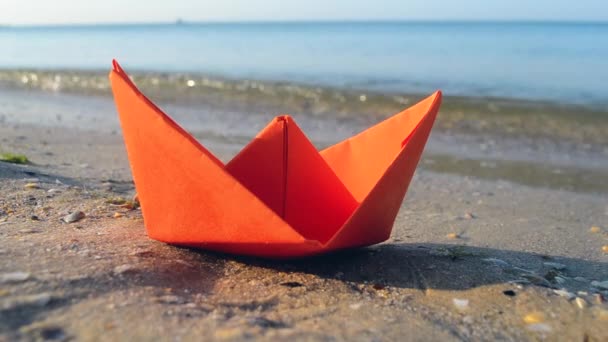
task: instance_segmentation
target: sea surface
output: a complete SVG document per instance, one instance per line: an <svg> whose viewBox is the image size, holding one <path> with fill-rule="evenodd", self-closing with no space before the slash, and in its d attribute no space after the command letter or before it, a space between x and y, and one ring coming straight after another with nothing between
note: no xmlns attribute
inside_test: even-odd
<svg viewBox="0 0 608 342"><path fill-rule="evenodd" d="M231 79L273 81L393 93L418 94L440 89L446 94L479 97L499 97L604 106L608 105L608 23L478 22L302 22L298 23L191 23L29 27L0 27L0 72L17 69L84 70L109 70L112 58L117 58L128 71L191 73Z"/></svg>

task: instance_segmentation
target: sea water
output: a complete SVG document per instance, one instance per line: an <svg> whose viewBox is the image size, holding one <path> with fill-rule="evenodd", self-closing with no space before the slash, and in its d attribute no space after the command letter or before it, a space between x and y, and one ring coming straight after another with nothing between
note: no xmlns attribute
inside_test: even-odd
<svg viewBox="0 0 608 342"><path fill-rule="evenodd" d="M237 79L256 79L401 93L426 93L439 88L451 95L500 97L543 100L558 102L607 105L608 101L608 23L510 22L301 22L297 23L196 23L21 27L0 27L0 68L73 69L109 70L111 59L116 57L127 70L190 72Z"/></svg>

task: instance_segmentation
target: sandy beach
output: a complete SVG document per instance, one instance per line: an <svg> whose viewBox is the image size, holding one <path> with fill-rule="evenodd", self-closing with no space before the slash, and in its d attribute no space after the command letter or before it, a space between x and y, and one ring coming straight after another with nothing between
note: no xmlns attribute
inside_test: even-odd
<svg viewBox="0 0 608 342"><path fill-rule="evenodd" d="M502 99L447 97L427 148L402 206L389 241L368 248L295 261L273 261L232 256L170 246L147 238L140 210L129 206L135 191L112 99L102 74L82 73L76 75L94 85L84 88L63 83L61 90L47 88L44 72L22 71L0 87L0 151L26 155L29 164L0 163L0 340L117 340L401 340L424 341L479 340L527 340L600 341L608 339L608 182L608 115L600 108ZM288 111L320 148L350 135L415 102L419 95L393 97L356 91L335 92L331 90L263 83L241 92L238 82L223 81L222 92L210 92L221 80L209 80L205 86L186 91L164 81L168 76L147 74L135 79L149 96L223 160L228 160L275 115ZM68 224L63 218L79 211L85 215ZM22 76L36 73L37 82L22 82Z"/></svg>

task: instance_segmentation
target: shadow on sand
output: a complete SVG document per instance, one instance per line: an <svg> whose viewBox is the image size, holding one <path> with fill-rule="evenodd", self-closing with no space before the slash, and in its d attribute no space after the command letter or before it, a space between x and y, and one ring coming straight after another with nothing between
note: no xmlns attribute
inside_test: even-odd
<svg viewBox="0 0 608 342"><path fill-rule="evenodd" d="M588 261L574 258L560 257L523 252L469 246L442 244L384 244L378 246L341 252L298 260L270 260L214 254L221 258L228 258L251 266L275 270L287 273L298 273L313 274L326 279L336 279L347 282L358 283L368 283L401 288L464 290L485 285L503 283L515 281L553 288L563 288L573 291L589 287L589 282L575 281L574 277L583 277L590 280L608 278L608 263ZM206 252L191 250L196 253L209 254Z"/></svg>
<svg viewBox="0 0 608 342"><path fill-rule="evenodd" d="M50 183L58 181L64 184L73 185L78 185L79 182L70 178L48 173L42 170L42 168L37 165L32 163L24 164L14 164L6 162L0 162L0 179L22 179L35 178Z"/></svg>
<svg viewBox="0 0 608 342"><path fill-rule="evenodd" d="M289 281L290 275L307 274L343 282L353 285L368 284L381 288L388 287L411 289L465 290L486 285L508 283L514 281L530 281L531 286L542 286L550 288L564 288L570 291L589 290L589 283L572 279L581 276L590 280L608 278L608 264L564 257L555 257L530 253L464 246L435 244L388 244L297 260L270 260L227 255L186 248L170 246L159 242L150 242L150 248L138 255L140 268L136 271L122 274L107 273L39 285L57 289L70 288L74 296L55 299L46 307L20 305L0 311L0 316L8 318L0 321L0 330L13 330L37 320L45 313L69 306L87 298L101 297L108 293L122 292L133 293L141 300L148 301L153 300L153 294L164 295L167 288L180 295L180 303L196 301L196 295L207 296L213 292L218 281L227 279L240 272L233 272L244 267L250 271L233 279L243 285L242 291L255 293L257 288L247 289L251 280L269 280L264 282L268 287L279 286L293 287L308 286L295 281ZM272 302L219 303L244 310L256 310L261 306L276 306L279 300L274 298ZM558 270L546 263L561 263L566 267ZM284 277L269 276L273 271L287 273ZM144 288L152 289L153 293L139 294ZM567 280L560 284L555 277L562 277Z"/></svg>

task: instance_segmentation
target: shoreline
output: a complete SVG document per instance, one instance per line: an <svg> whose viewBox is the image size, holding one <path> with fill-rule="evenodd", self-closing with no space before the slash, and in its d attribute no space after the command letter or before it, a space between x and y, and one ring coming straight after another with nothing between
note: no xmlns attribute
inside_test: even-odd
<svg viewBox="0 0 608 342"><path fill-rule="evenodd" d="M255 89L260 86L264 87L277 88L283 87L314 91L341 92L357 94L365 93L373 96L389 98L401 104L399 96L420 98L440 89L428 89L424 91L407 92L388 88L378 88L371 85L367 87L362 85L358 86L333 84L328 84L298 79L294 81L281 80L266 78L230 76L204 72L179 70L163 71L141 68L131 68L128 73L134 81L140 81L137 86L144 90L148 87L157 86L164 87L166 91L175 88L189 88L186 81L191 80L196 81L196 86L211 89L242 90ZM108 87L107 76L111 69L111 64L106 68L70 68L18 67L14 68L0 67L0 85L22 88L34 88L52 91L66 91L84 94L95 94L97 89L102 91ZM474 95L464 94L447 95L443 95L456 102L486 102L490 101L508 105L518 104L524 107L550 107L576 109L583 109L600 113L608 113L608 102L556 100L541 97L531 98L512 96ZM58 76L63 79L58 83L53 79ZM29 79L24 82L24 76Z"/></svg>
<svg viewBox="0 0 608 342"><path fill-rule="evenodd" d="M420 168L451 174L494 180L505 180L536 187L544 187L602 194L608 193L605 181L608 177L608 145L553 136L547 137L536 133L514 132L498 133L481 125L482 121L458 120L454 126L449 127L451 112L442 109L420 164ZM0 121L6 127L0 130L4 138L0 145L0 152L23 153L31 159L50 159L38 154L38 149L44 149L44 143L54 138L45 134L47 130L59 135L74 134L74 142L89 135L105 134L116 137L120 147L120 129L113 101L110 96L91 96L60 92L54 93L36 90L14 89L0 92ZM170 101L160 101L154 96L149 96L167 113L204 145L227 160L243 147L279 112L272 110L247 112L238 106L247 104L239 103L225 107L218 104L175 104ZM293 116L315 145L321 149L359 132L379 121L382 117L369 116L347 117L343 118L330 115L320 116L302 113ZM29 136L31 132L39 132L46 139L19 140L19 136ZM485 122L498 124L486 117ZM547 127L551 127L549 122L542 122Z"/></svg>
<svg viewBox="0 0 608 342"><path fill-rule="evenodd" d="M376 91L326 87L294 83L212 78L197 74L163 73L136 73L132 77L140 89L155 102L193 107L198 106L244 113L257 112L301 114L315 118L331 118L337 120L359 120L366 124L385 118L408 107L428 95L412 94L382 93ZM555 103L544 100L511 99L505 98L451 96L445 93L442 108L436 124L436 129L471 134L492 134L511 137L525 136L559 141L563 139L577 143L608 146L608 106L599 106ZM20 89L40 91L47 93L63 93L90 96L111 97L106 71L47 71L33 70L0 70L0 89Z"/></svg>

